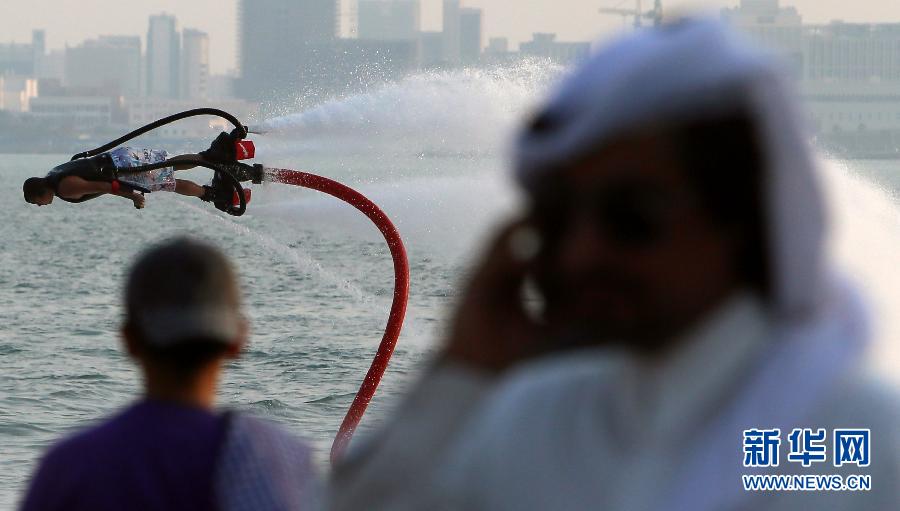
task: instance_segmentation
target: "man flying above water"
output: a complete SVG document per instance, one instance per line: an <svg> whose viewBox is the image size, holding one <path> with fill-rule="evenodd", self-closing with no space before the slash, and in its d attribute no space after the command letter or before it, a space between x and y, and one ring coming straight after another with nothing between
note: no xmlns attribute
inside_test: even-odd
<svg viewBox="0 0 900 511"><path fill-rule="evenodd" d="M236 161L233 134L222 133L212 144L209 149L200 153L173 157L172 161L185 160L185 164L176 164L170 167L145 171L119 174L121 170L162 162L168 159L168 152L164 150L136 149L129 147L120 147L93 157L69 161L54 168L44 177L30 177L23 183L23 191L26 202L40 206L51 204L55 196L67 202L79 203L107 194L115 195L132 200L135 208L140 209L145 205L144 193L167 191L198 198L207 202L214 202L220 210L229 204L239 204L238 196L227 183L214 178L210 186L200 185L189 180L175 179L174 171L191 169L197 166L189 161L202 158L211 162L222 163ZM244 189L245 202L250 202L250 189Z"/></svg>

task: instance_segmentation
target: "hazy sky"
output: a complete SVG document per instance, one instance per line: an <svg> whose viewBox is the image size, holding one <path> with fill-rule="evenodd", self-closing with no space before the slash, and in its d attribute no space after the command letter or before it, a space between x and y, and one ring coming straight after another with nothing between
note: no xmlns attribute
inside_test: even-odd
<svg viewBox="0 0 900 511"><path fill-rule="evenodd" d="M0 41L28 42L32 28L46 29L49 48L58 48L103 34L129 34L146 36L148 15L165 11L176 15L181 26L198 28L209 33L212 67L214 72L223 72L234 67L235 55L235 22L236 0L1 0L6 6L0 20ZM513 43L530 38L531 33L538 31L555 32L564 40L589 40L620 28L624 25L620 17L599 15L596 9L601 6L634 5L634 0L463 0L463 5L484 8L485 43L492 36L508 36ZM782 0L782 4L796 6L807 21L819 23L839 18L848 21L900 22L900 0ZM716 8L737 5L739 0L663 0L663 6L670 10L693 6ZM439 29L441 21L441 0L423 0L423 29ZM643 0L645 5L652 5L652 0Z"/></svg>

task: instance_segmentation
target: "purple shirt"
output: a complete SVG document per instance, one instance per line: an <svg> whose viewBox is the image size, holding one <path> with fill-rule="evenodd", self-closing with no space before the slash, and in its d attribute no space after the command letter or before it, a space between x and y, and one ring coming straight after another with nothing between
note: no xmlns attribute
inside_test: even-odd
<svg viewBox="0 0 900 511"><path fill-rule="evenodd" d="M226 428L224 417L200 408L160 401L146 400L137 403L106 422L56 444L46 455L32 481L23 506L24 511L51 510L184 510L215 509L214 476L217 458Z"/></svg>

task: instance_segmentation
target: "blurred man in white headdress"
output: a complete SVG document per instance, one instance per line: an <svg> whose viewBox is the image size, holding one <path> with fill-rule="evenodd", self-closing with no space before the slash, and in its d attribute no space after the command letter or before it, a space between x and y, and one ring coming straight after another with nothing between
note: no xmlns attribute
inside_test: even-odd
<svg viewBox="0 0 900 511"><path fill-rule="evenodd" d="M368 508L688 510L775 509L899 509L900 493L900 408L896 397L867 375L862 363L869 332L865 310L851 284L836 271L824 248L828 224L815 167L791 92L773 60L712 20L688 20L625 37L598 53L566 79L518 138L516 173L532 204L528 215L505 230L488 252L463 296L443 354L388 427L338 469L332 494L337 508L369 502ZM522 289L531 287L541 298L540 308L525 306ZM782 485L780 490L745 489L756 484ZM864 486L866 491L823 491Z"/></svg>

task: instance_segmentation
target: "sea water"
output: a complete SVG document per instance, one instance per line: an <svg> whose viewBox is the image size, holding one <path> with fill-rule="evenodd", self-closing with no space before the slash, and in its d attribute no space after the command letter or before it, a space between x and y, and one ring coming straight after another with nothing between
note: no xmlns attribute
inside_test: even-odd
<svg viewBox="0 0 900 511"><path fill-rule="evenodd" d="M59 203L39 208L23 203L21 182L68 158L64 155L3 155L0 159L0 200L5 212L0 229L0 509L15 505L41 453L56 439L87 426L129 403L139 391L139 375L122 350L118 334L122 317L122 281L131 260L148 245L178 234L197 236L217 244L233 259L241 276L244 301L252 323L252 339L242 358L228 365L219 395L220 405L249 411L280 423L316 446L323 470L330 443L379 343L393 292L391 257L378 231L358 211L328 196L279 184L254 185L252 203L245 217L228 217L198 200L164 193L149 195L146 209L138 211L125 199L107 196L82 205ZM475 73L420 77L266 124L270 134L256 138L258 159L268 165L316 172L354 186L380 205L398 226L408 249L411 274L410 308L393 360L362 424L361 434L378 425L437 347L459 283L477 256L479 245L492 228L517 211L517 195L510 179L502 144L549 80L538 70L519 70L511 75ZM900 245L900 162L844 162L822 159L830 197L835 205L834 253L851 274L866 286L881 326L872 357L879 369L893 369L899 361L896 313L900 308L900 282L894 267ZM179 176L205 183L210 171L192 169ZM415 111L398 113L409 102ZM455 118L463 110L468 122Z"/></svg>

